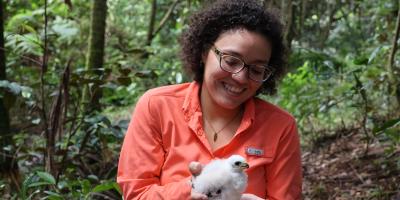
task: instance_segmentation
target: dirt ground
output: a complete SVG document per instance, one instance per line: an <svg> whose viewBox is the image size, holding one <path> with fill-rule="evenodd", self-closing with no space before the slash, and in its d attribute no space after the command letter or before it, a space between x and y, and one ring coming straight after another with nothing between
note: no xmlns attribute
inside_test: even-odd
<svg viewBox="0 0 400 200"><path fill-rule="evenodd" d="M391 145L376 141L371 141L367 152L366 143L364 135L356 130L354 130L321 140L309 151L304 151L302 156L304 181L303 190L303 197L305 200L314 199L328 200L333 199L337 200L352 199L377 199L400 200L400 145L394 146L393 152L388 153L387 150Z"/></svg>

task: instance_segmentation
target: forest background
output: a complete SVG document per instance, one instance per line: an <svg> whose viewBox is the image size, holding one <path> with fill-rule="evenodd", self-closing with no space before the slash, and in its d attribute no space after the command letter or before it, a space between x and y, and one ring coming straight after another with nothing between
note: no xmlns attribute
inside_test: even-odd
<svg viewBox="0 0 400 200"><path fill-rule="evenodd" d="M148 88L191 81L180 68L178 37L187 26L189 16L208 1L194 0L0 0L0 199L121 199L121 192L115 181L119 152L127 125L136 101ZM290 50L288 74L280 84L278 96L261 96L291 112L297 119L302 141L305 184L303 192L305 199L396 199L400 193L400 63L399 54L400 4L398 0L263 0L266 9L280 9L282 21L286 24L285 40Z"/></svg>

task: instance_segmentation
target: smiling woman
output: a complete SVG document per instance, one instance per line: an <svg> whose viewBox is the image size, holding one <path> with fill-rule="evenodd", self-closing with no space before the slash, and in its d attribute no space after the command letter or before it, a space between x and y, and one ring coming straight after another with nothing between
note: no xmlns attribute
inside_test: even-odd
<svg viewBox="0 0 400 200"><path fill-rule="evenodd" d="M299 199L301 195L301 168L299 140L295 120L290 114L274 105L256 97L258 93L272 94L276 92L276 83L283 76L285 60L282 33L282 26L277 17L268 12L254 0L219 0L194 15L187 31L181 37L183 66L194 76L194 82L151 89L143 95L137 104L126 135L120 156L117 181L121 186L125 199L207 199L207 195L194 192L189 181L192 175L201 171L201 166L194 169L188 167L191 161L197 161L205 164L216 158L227 158L234 154L238 154L246 159L250 167L246 172L248 176L248 185L241 199Z"/></svg>

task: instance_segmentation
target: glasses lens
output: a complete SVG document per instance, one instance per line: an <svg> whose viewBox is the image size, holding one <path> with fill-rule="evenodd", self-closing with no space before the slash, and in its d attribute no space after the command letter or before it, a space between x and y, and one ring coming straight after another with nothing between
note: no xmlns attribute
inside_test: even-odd
<svg viewBox="0 0 400 200"><path fill-rule="evenodd" d="M233 56L228 55L225 55L221 56L221 68L228 72L232 73L236 73L240 71L243 68L244 64L240 59Z"/></svg>
<svg viewBox="0 0 400 200"><path fill-rule="evenodd" d="M249 77L254 80L257 81L264 81L268 79L271 75L272 73L272 69L271 71L268 67L261 65L252 65L250 66L249 67Z"/></svg>

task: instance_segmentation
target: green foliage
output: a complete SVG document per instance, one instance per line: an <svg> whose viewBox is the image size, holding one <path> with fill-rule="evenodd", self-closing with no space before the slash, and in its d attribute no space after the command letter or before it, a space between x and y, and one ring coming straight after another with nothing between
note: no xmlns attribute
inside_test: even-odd
<svg viewBox="0 0 400 200"><path fill-rule="evenodd" d="M19 195L21 199L32 199L34 195L40 192L41 191L36 188L39 188L43 186L51 185L55 185L57 183L52 175L45 172L36 171L38 172L29 175L24 181L22 185L22 187L20 195Z"/></svg>
<svg viewBox="0 0 400 200"><path fill-rule="evenodd" d="M5 32L8 80L0 82L0 97L4 99L10 111L11 123L14 144L7 145L3 149L12 152L24 180L19 193L11 190L9 180L0 180L0 191L6 191L4 198L37 199L92 199L98 198L121 199L121 191L115 181L119 152L133 106L139 97L147 90L157 86L191 81L184 73L178 57L179 50L178 39L183 30L187 28L188 16L200 7L202 1L180 1L163 27L148 44L147 37L149 28L151 1L109 0L108 5L104 67L96 71L84 69L90 21L90 1L71 0L72 8L63 1L50 0L48 6L48 19L47 30L48 48L46 52L48 59L47 71L41 76L41 70L44 54L44 1L8 0L6 7ZM391 0L367 1L363 0L339 3L311 1L313 5L303 16L294 15L296 33L293 39L289 65L291 70L281 83L278 96L267 98L293 114L298 121L303 142L313 142L339 129L354 128L365 131L365 137L378 139L387 146L387 154L391 155L400 146L400 120L395 97L389 93L388 73L385 68L390 50L398 2ZM100 112L83 115L80 105L90 102L80 102L83 84L103 91L101 102L104 109ZM45 152L47 145L44 128L46 123L54 125L54 116L60 117L55 134L54 154L55 170L52 175L44 170ZM156 29L174 0L158 0L155 27ZM326 195L326 187L315 188L315 194ZM384 192L377 188L375 197L381 197ZM395 69L399 71L398 52L395 61ZM57 99L61 99L60 109L56 111ZM331 5L333 18L329 21ZM297 6L301 1L293 1Z"/></svg>
<svg viewBox="0 0 400 200"><path fill-rule="evenodd" d="M66 180L56 183L55 179L52 175L45 172L38 171L30 174L24 181L22 185L21 191L18 196L21 199L36 199L40 197L43 199L57 200L68 199L91 199L92 196L98 194L102 192L110 191L114 191L121 196L121 191L119 187L115 181L102 181L102 183L96 185L92 183L91 179ZM69 191L69 193L65 193L65 189Z"/></svg>

